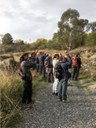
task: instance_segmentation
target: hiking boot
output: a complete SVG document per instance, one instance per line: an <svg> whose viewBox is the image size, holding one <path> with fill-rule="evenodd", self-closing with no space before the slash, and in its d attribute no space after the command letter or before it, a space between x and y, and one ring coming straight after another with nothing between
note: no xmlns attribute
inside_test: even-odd
<svg viewBox="0 0 96 128"><path fill-rule="evenodd" d="M63 102L68 103L69 101L68 102L67 97L64 97L62 101Z"/></svg>
<svg viewBox="0 0 96 128"><path fill-rule="evenodd" d="M62 102L67 102L67 100L62 100Z"/></svg>
<svg viewBox="0 0 96 128"><path fill-rule="evenodd" d="M55 93L56 96L58 96L58 93Z"/></svg>
<svg viewBox="0 0 96 128"><path fill-rule="evenodd" d="M60 99L59 97L58 101L62 101L61 97Z"/></svg>
<svg viewBox="0 0 96 128"><path fill-rule="evenodd" d="M65 97L64 96L63 101L67 101L67 98Z"/></svg>
<svg viewBox="0 0 96 128"><path fill-rule="evenodd" d="M55 92L53 92L52 95L55 95Z"/></svg>

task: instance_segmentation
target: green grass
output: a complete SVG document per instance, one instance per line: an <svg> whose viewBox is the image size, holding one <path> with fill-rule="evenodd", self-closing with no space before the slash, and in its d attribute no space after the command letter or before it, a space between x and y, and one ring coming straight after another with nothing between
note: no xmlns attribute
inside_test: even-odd
<svg viewBox="0 0 96 128"><path fill-rule="evenodd" d="M84 76L84 74L80 76L78 82L77 80L77 84L78 88L82 88L85 92L89 93L93 91L89 88L89 86L85 84L91 84L91 83L96 81L96 79L93 77L91 77L86 74Z"/></svg>
<svg viewBox="0 0 96 128"><path fill-rule="evenodd" d="M38 74L37 73L37 77L33 78L33 94L35 95L38 90L42 88L46 88L47 86L47 78L43 78L42 75Z"/></svg>
<svg viewBox="0 0 96 128"><path fill-rule="evenodd" d="M85 70L81 68L79 77L77 83L76 81L76 85L78 88L82 88L86 93L90 93L92 91L87 84L91 84L91 83L96 81L96 77L89 76L91 75L89 73L84 71Z"/></svg>

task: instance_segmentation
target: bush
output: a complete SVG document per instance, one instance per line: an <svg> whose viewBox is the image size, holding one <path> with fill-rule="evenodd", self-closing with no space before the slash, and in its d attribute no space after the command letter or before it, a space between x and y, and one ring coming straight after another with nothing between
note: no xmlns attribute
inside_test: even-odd
<svg viewBox="0 0 96 128"><path fill-rule="evenodd" d="M85 40L85 45L90 46L92 46L96 45L96 32L92 32L92 33L86 35Z"/></svg>

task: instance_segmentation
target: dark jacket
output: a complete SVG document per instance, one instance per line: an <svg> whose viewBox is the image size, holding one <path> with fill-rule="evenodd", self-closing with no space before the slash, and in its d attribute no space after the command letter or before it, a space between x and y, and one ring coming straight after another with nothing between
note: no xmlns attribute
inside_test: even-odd
<svg viewBox="0 0 96 128"><path fill-rule="evenodd" d="M39 64L39 60L37 55L35 58L36 64Z"/></svg>
<svg viewBox="0 0 96 128"><path fill-rule="evenodd" d="M81 58L79 57L77 57L77 67L80 68L81 68L81 63L82 65Z"/></svg>
<svg viewBox="0 0 96 128"><path fill-rule="evenodd" d="M67 61L61 62L62 71L63 73L62 74L62 78L66 80L70 79L69 78L69 74L68 70L71 64L71 60L70 59Z"/></svg>
<svg viewBox="0 0 96 128"><path fill-rule="evenodd" d="M39 64L43 66L44 66L44 62L46 57L45 55L40 55L38 56Z"/></svg>
<svg viewBox="0 0 96 128"><path fill-rule="evenodd" d="M49 68L53 68L52 59L53 58L49 56L47 57L46 58L44 63L45 65L45 67Z"/></svg>
<svg viewBox="0 0 96 128"><path fill-rule="evenodd" d="M58 64L57 62L54 68L54 74L56 78L60 81L62 78L62 76L63 72L61 71L63 71L61 66L61 62L59 60Z"/></svg>
<svg viewBox="0 0 96 128"><path fill-rule="evenodd" d="M30 67L31 69L34 64L33 62L27 60L23 60L25 61L22 61L20 65L21 66L20 70L21 68L22 78L23 80L28 81L32 81L32 75L30 69Z"/></svg>

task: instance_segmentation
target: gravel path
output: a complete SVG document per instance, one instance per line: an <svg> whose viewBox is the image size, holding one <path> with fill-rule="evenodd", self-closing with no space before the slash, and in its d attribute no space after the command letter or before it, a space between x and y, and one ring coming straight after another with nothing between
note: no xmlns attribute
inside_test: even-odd
<svg viewBox="0 0 96 128"><path fill-rule="evenodd" d="M41 89L37 92L36 97L35 96L36 101L32 109L26 110L24 110L24 117L23 122L21 122L19 126L16 127L19 128L96 128L96 90L89 93L90 92L85 92L83 89L76 87L76 85L68 87L68 101L67 103L59 102L57 97L52 95L51 88L52 88L52 84L49 84L47 88Z"/></svg>

